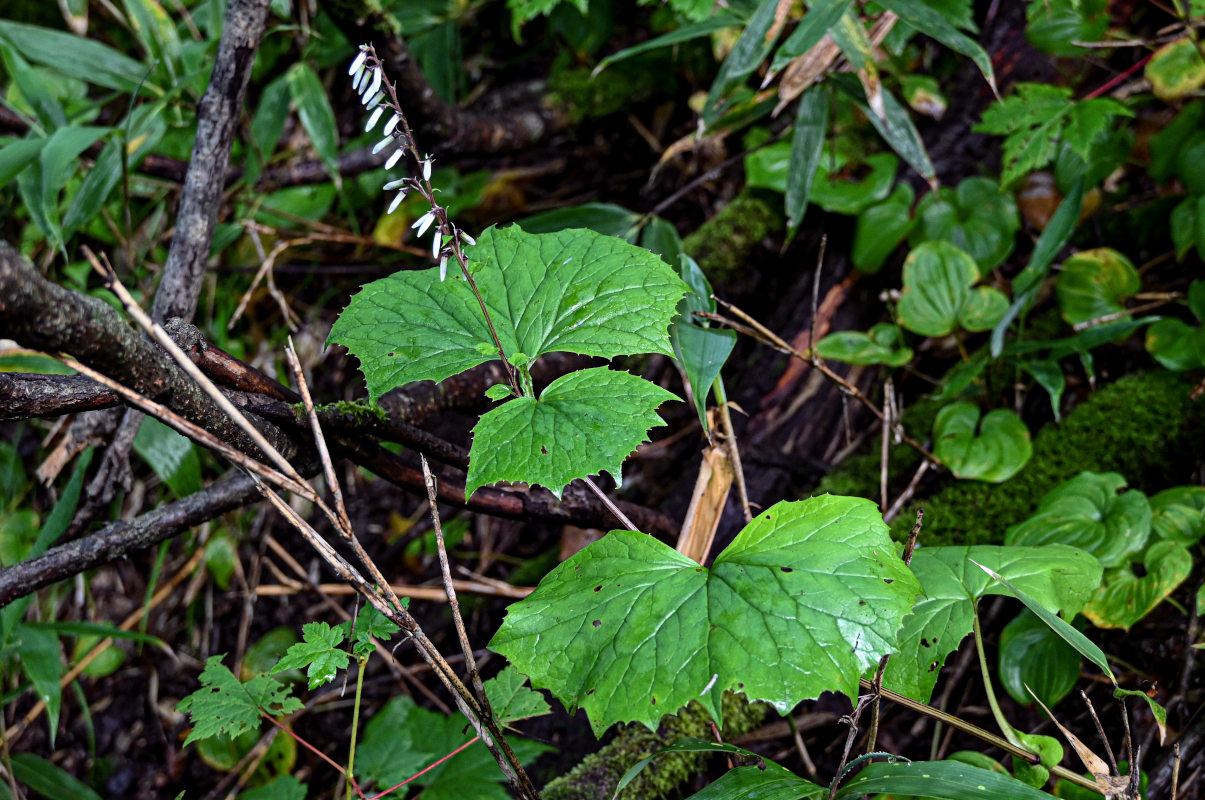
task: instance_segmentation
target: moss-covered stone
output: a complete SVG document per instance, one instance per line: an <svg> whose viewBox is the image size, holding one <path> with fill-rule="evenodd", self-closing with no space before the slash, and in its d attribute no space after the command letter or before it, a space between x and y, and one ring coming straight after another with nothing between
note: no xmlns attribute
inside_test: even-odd
<svg viewBox="0 0 1205 800"><path fill-rule="evenodd" d="M683 240L684 250L694 258L713 285L726 282L736 271L746 266L749 255L758 244L769 235L781 231L785 223L781 208L781 200L774 194L754 189L745 189L696 231Z"/></svg>
<svg viewBox="0 0 1205 800"><path fill-rule="evenodd" d="M1160 370L1129 375L1096 391L1058 423L1047 424L1034 439L1034 456L1017 476L1001 484L952 480L934 495L912 502L893 523L893 535L902 539L912 527L917 506L925 509L923 541L927 545L1000 543L1007 528L1027 518L1047 491L1084 470L1117 472L1126 477L1130 485L1149 494L1186 481L1205 448L1205 426L1201 425L1202 405L1189 399L1190 383L1169 372ZM877 453L853 457L823 480L818 491L869 497L876 497L879 469ZM919 436L929 429L937 409L921 404L905 416L905 425ZM907 474L919 464L919 458L909 447L893 449L892 474Z"/></svg>
<svg viewBox="0 0 1205 800"><path fill-rule="evenodd" d="M630 106L673 91L673 73L663 66L650 64L648 59L635 58L614 65L596 75L589 68L554 66L549 78L549 88L554 100L567 108L571 121L575 123L588 118L598 118L621 111Z"/></svg>
<svg viewBox="0 0 1205 800"><path fill-rule="evenodd" d="M683 737L712 738L709 716L696 702L676 714L665 718L656 732L637 724L627 726L608 745L586 758L569 773L549 783L541 793L545 800L610 800L621 777L633 764ZM702 770L706 753L673 753L655 758L619 796L621 800L656 800L670 795L684 782ZM736 737L760 725L767 713L767 706L759 703L751 704L742 697L728 693L723 698L724 727L723 732L725 739Z"/></svg>

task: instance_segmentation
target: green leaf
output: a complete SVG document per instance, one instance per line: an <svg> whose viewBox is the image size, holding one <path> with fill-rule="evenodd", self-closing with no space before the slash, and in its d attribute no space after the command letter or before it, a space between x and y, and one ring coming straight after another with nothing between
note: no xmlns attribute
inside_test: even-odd
<svg viewBox="0 0 1205 800"><path fill-rule="evenodd" d="M349 653L340 647L345 637L345 629L341 626L332 627L323 621L309 622L303 626L303 641L289 647L286 654L271 671L272 675L286 670L305 668L308 679L308 688L315 689L328 683L336 677L338 670L347 669L349 662Z"/></svg>
<svg viewBox="0 0 1205 800"><path fill-rule="evenodd" d="M913 189L906 183L899 183L886 200L863 211L858 215L852 248L851 257L855 267L862 272L869 274L877 273L881 269L887 258L908 235L916 223L912 213L912 205L915 197Z"/></svg>
<svg viewBox="0 0 1205 800"><path fill-rule="evenodd" d="M974 331L988 330L1001 318L1009 304L1003 293L991 287L971 288L979 278L979 270L971 256L948 242L934 241L922 243L909 254L903 268L903 287L898 306L898 318L903 327L925 336L936 337L948 335L959 327Z"/></svg>
<svg viewBox="0 0 1205 800"><path fill-rule="evenodd" d="M1174 541L1157 541L1148 548L1142 559L1144 574L1140 578L1128 562L1105 574L1104 582L1082 611L1099 628L1119 628L1128 630L1168 597L1191 574L1193 563L1192 556L1184 545Z"/></svg>
<svg viewBox="0 0 1205 800"><path fill-rule="evenodd" d="M348 620L336 626L342 633L344 637L352 642L352 652L359 659L366 659L377 648L373 640L386 641L399 631L398 625L388 618L373 606L367 606L354 621ZM403 598L403 606L407 600Z"/></svg>
<svg viewBox="0 0 1205 800"><path fill-rule="evenodd" d="M879 4L919 31L949 48L971 59L979 69L995 95L998 94L990 57L984 49L975 41L961 32L948 20L944 14L921 0L883 0Z"/></svg>
<svg viewBox="0 0 1205 800"><path fill-rule="evenodd" d="M649 352L672 355L666 328L686 287L659 258L624 241L585 230L569 230L546 234L529 234L516 227L487 229L468 253L473 274L507 355L523 352L532 360L545 353L561 351L606 357ZM329 341L345 344L360 360L373 401L394 387L416 380L440 380L495 358L491 337L467 282L455 279L439 282L439 269L401 272L365 286L335 323Z"/></svg>
<svg viewBox="0 0 1205 800"><path fill-rule="evenodd" d="M1003 184L1009 185L1025 174L1050 164L1056 155L1058 142L1065 142L1082 157L1087 159L1093 139L1108 127L1115 116L1132 116L1132 112L1118 101L1105 98L1095 98L1077 102L1072 99L1072 89L1041 83L1018 83L1014 94L995 104L984 113L981 122L974 127L975 132L1005 135Z"/></svg>
<svg viewBox="0 0 1205 800"><path fill-rule="evenodd" d="M853 215L886 198L892 192L899 159L889 153L878 153L862 158L842 141L825 145L810 186L810 201L827 211ZM769 189L786 194L792 171L792 143L778 142L755 150L745 157L746 182L749 187ZM753 148L760 143L756 135L752 134L745 139L746 147Z"/></svg>
<svg viewBox="0 0 1205 800"><path fill-rule="evenodd" d="M1003 191L996 182L986 178L973 177L963 180L956 189L942 188L925 196L917 207L917 222L911 236L913 243L918 245L927 241L946 241L965 251L975 259L980 275L985 275L1006 260L1013 250L1020 222L1017 206L1011 194Z"/></svg>
<svg viewBox="0 0 1205 800"><path fill-rule="evenodd" d="M1018 361L1017 365L1023 370L1034 377L1035 381L1048 393L1055 422L1061 421L1061 398L1065 388L1066 380L1063 370L1058 360L1053 358L1049 358L1041 360Z"/></svg>
<svg viewBox="0 0 1205 800"><path fill-rule="evenodd" d="M813 182L824 146L828 123L830 97L828 92L819 87L812 87L803 94L798 103L791 146L785 196L788 230L792 233L797 229L805 214Z"/></svg>
<svg viewBox="0 0 1205 800"><path fill-rule="evenodd" d="M542 695L527 686L527 678L513 666L508 665L498 675L484 683L484 689L496 718L500 724L507 725L516 721L545 715L551 713L551 709Z"/></svg>
<svg viewBox="0 0 1205 800"><path fill-rule="evenodd" d="M281 775L260 786L248 790L239 794L238 800L306 800L307 792L307 786L291 775Z"/></svg>
<svg viewBox="0 0 1205 800"><path fill-rule="evenodd" d="M761 766L740 766L732 769L702 790L689 796L688 800L766 800L803 800L827 795L827 788L819 786L796 775L787 769L764 759Z"/></svg>
<svg viewBox="0 0 1205 800"><path fill-rule="evenodd" d="M1069 242L1078 222L1082 210L1085 185L1082 180L1077 182L1071 191L1061 203L1042 232L1026 266L1013 281L1014 301L1005 314L993 329L990 342L992 358L998 358L1003 350L1005 333L1015 318L1029 308L1037 294L1037 290L1059 252ZM1055 419L1059 416L1056 400Z"/></svg>
<svg viewBox="0 0 1205 800"><path fill-rule="evenodd" d="M936 174L924 144L907 108L897 100L887 88L882 88L879 97L882 103L883 115L875 114L869 104L858 103L875 129L889 146L924 179L929 182L935 182Z"/></svg>
<svg viewBox="0 0 1205 800"><path fill-rule="evenodd" d="M56 738L61 706L62 655L58 635L52 631L44 628L27 625L19 625L17 631L19 638L17 646L22 670L32 683L37 699L45 703L49 728L49 742L52 750Z"/></svg>
<svg viewBox="0 0 1205 800"><path fill-rule="evenodd" d="M1024 591L1014 582L982 564L973 561L971 562L1004 586L1031 611L1045 622L1054 631L1081 654L1102 669L1111 682L1116 686L1116 679L1108 665L1106 656L1097 646L1055 613L1058 608L1055 604L1041 601L1032 597Z"/></svg>
<svg viewBox="0 0 1205 800"><path fill-rule="evenodd" d="M391 700L368 722L356 755L356 770L358 777L372 781L380 788L387 788L403 781L468 741L471 734L461 716L450 717L418 707L411 698L403 696ZM477 743L414 780L414 785L427 787L422 793L423 800L507 800L510 796L499 782L503 779L495 761L481 742ZM509 742L521 762L527 764L540 754L552 749L548 745L511 737Z"/></svg>
<svg viewBox="0 0 1205 800"><path fill-rule="evenodd" d="M885 686L923 702L928 701L947 657L972 630L975 605L986 594L1010 594L1009 590L991 581L972 561L987 564L1052 607L1071 615L1077 613L1100 583L1101 566L1093 556L1074 548L1057 544L1039 548L980 545L976 546L921 547L916 550L911 566L924 592L904 621L894 656L889 662L884 681Z"/></svg>
<svg viewBox="0 0 1205 800"><path fill-rule="evenodd" d="M236 544L228 534L221 533L213 536L206 542L204 560L206 569L213 578L216 585L223 590L228 589L238 561Z"/></svg>
<svg viewBox="0 0 1205 800"><path fill-rule="evenodd" d="M1031 699L1026 687L1032 690L1042 702L1049 706L1055 705L1073 689L1079 678L1081 659L1078 653L1068 645L1038 617L1026 608L1001 631L998 660L1000 681L1010 695L1021 705L1028 705Z"/></svg>
<svg viewBox="0 0 1205 800"><path fill-rule="evenodd" d="M1008 480L1020 470L1031 458L1033 450L1028 429L1015 413L1006 409L997 409L989 412L980 420L980 409L973 403L962 401L944 407L938 414L934 423L935 453L951 470L956 477L998 483Z"/></svg>
<svg viewBox="0 0 1205 800"><path fill-rule="evenodd" d="M0 36L31 61L51 68L62 74L124 93L132 93L148 71L143 64L94 39L81 37L61 31L0 19Z"/></svg>
<svg viewBox="0 0 1205 800"><path fill-rule="evenodd" d="M656 412L658 405L676 398L672 393L629 373L599 367L577 371L557 379L545 389L538 400L531 397L516 398L484 414L474 429L466 487L466 498L483 485L506 481L541 485L558 497L568 482L606 470L620 484L622 462L646 439L649 429L664 424Z"/></svg>
<svg viewBox="0 0 1205 800"><path fill-rule="evenodd" d="M44 128L51 131L68 125L66 114L52 84L52 77L43 70L33 67L0 37L0 54L5 70L12 79L14 86L20 97L32 110Z"/></svg>
<svg viewBox="0 0 1205 800"><path fill-rule="evenodd" d="M341 181L337 162L338 140L338 130L333 110L321 81L315 72L305 62L297 62L285 73L292 101L296 106L300 120L316 151L337 187Z"/></svg>
<svg viewBox="0 0 1205 800"><path fill-rule="evenodd" d="M883 364L894 367L902 366L912 360L913 350L904 345L901 331L897 326L887 323L873 325L869 332L844 331L831 334L820 340L816 347L817 354L823 358L858 365Z"/></svg>
<svg viewBox="0 0 1205 800"><path fill-rule="evenodd" d="M1205 252L1205 196L1189 196L1176 205L1169 217L1170 231L1177 260L1182 261L1195 246L1199 255Z"/></svg>
<svg viewBox="0 0 1205 800"><path fill-rule="evenodd" d="M152 61L159 61L168 68L167 76L171 78L180 54L181 43L172 19L157 0L124 0L129 22Z"/></svg>
<svg viewBox="0 0 1205 800"><path fill-rule="evenodd" d="M111 129L99 127L68 126L57 129L50 137L40 153L40 173L41 187L39 200L41 213L48 227L48 239L57 246L62 240L59 224L58 202L59 194L78 167L80 154Z"/></svg>
<svg viewBox="0 0 1205 800"><path fill-rule="evenodd" d="M707 36L725 28L737 26L741 21L730 10L720 10L707 18L688 24L662 35L610 55L602 59L592 72L592 76L596 76L609 66L620 61L654 50L675 45Z"/></svg>
<svg viewBox="0 0 1205 800"><path fill-rule="evenodd" d="M1124 310L1123 298L1141 290L1141 278L1129 259L1115 250L1102 247L1078 253L1063 264L1055 286L1062 316L1072 326Z"/></svg>
<svg viewBox="0 0 1205 800"><path fill-rule="evenodd" d="M547 16L563 2L568 2L585 16L588 6L587 0L507 0L507 7L511 13L511 33L516 42L520 40L520 30L525 23L540 15Z"/></svg>
<svg viewBox="0 0 1205 800"><path fill-rule="evenodd" d="M33 753L27 752L17 752L11 756L14 777L34 791L48 798L72 798L72 800L101 800L99 795L86 785L55 764Z"/></svg>
<svg viewBox="0 0 1205 800"><path fill-rule="evenodd" d="M1106 569L1124 564L1130 555L1141 551L1145 545L1151 528L1151 509L1146 497L1136 489L1121 493L1127 482L1117 473L1096 473L1085 471L1048 492L1041 500L1035 512L1028 520L1010 527L1005 535L1005 545L1035 545L1058 543L1078 547L1095 555Z"/></svg>
<svg viewBox="0 0 1205 800"><path fill-rule="evenodd" d="M1081 56L1090 51L1075 42L1099 42L1108 29L1111 19L1106 0L1044 0L1044 2L1026 5L1027 26L1025 35L1033 45L1043 52L1052 55L1068 57Z"/></svg>
<svg viewBox="0 0 1205 800"><path fill-rule="evenodd" d="M1165 490L1153 496L1149 500L1152 511L1152 529L1158 537L1188 545L1193 544L1205 534L1205 486L1181 486Z"/></svg>
<svg viewBox="0 0 1205 800"><path fill-rule="evenodd" d="M1173 101L1192 95L1205 86L1205 62L1198 49L1198 44L1190 37L1184 36L1159 48L1147 63L1145 69L1145 76L1150 83L1153 92L1160 100Z"/></svg>
<svg viewBox="0 0 1205 800"><path fill-rule="evenodd" d="M247 182L252 185L271 158L279 142L288 114L290 99L290 90L287 75L282 75L269 83L264 88L256 107L250 126L251 138L254 145L253 151L254 155L248 167L255 166L254 174L247 175Z"/></svg>
<svg viewBox="0 0 1205 800"><path fill-rule="evenodd" d="M1205 364L1205 327L1191 327L1179 319L1165 318L1156 321L1148 328L1145 338L1145 347L1152 357L1166 369L1177 372L1198 368Z"/></svg>
<svg viewBox="0 0 1205 800"><path fill-rule="evenodd" d="M271 677L262 675L242 683L222 664L223 654L209 657L200 676L202 688L186 697L177 704L176 710L189 715L195 727L185 740L185 744L219 735L235 737L247 731L258 729L261 712L278 717L299 710L304 706L299 699L290 696L290 689Z"/></svg>
<svg viewBox="0 0 1205 800"><path fill-rule="evenodd" d="M614 797L618 797L619 793L624 789L650 764L662 755L677 753L723 753L729 756L740 756L766 763L767 768L781 767L774 762L767 760L756 754L732 744L710 741L692 737L682 737L663 747L637 762L624 773L616 784Z"/></svg>
<svg viewBox="0 0 1205 800"><path fill-rule="evenodd" d="M707 399L713 384L736 343L736 332L728 329L712 328L692 321L694 311L715 312L716 304L711 298L711 288L702 270L690 256L682 254L680 272L689 289L678 307L679 316L670 327L670 336L676 359L687 378L701 424L707 430L706 407Z"/></svg>
<svg viewBox="0 0 1205 800"><path fill-rule="evenodd" d="M830 28L837 25L852 5L852 0L817 0L808 4L807 13L777 51L772 62L771 71L776 73L797 57L809 51L821 41Z"/></svg>
<svg viewBox="0 0 1205 800"><path fill-rule="evenodd" d="M562 208L529 216L517 223L523 230L531 234L555 233L569 229L584 228L603 235L618 237L634 244L642 215L615 204L603 203L587 203L581 205Z"/></svg>
<svg viewBox="0 0 1205 800"><path fill-rule="evenodd" d="M67 240L86 223L100 214L103 205L121 178L121 143L117 141L109 141L85 177L79 190L73 198L62 223L63 239Z"/></svg>
<svg viewBox="0 0 1205 800"><path fill-rule="evenodd" d="M768 701L785 714L801 700L830 690L856 696L858 676L893 648L898 627L919 588L910 571L897 559L875 504L860 498L821 496L798 502L779 503L753 520L707 570L644 533L613 531L554 569L529 597L511 606L504 624L489 646L531 677L533 687L549 689L571 709L584 707L597 734L618 721L634 720L654 728L661 717L696 699L718 720L722 692L730 690Z"/></svg>
<svg viewBox="0 0 1205 800"><path fill-rule="evenodd" d="M199 457L193 444L189 439L154 418L144 419L135 438L134 449L148 464L177 497L184 497L201 489L201 471Z"/></svg>
<svg viewBox="0 0 1205 800"><path fill-rule="evenodd" d="M747 78L769 54L777 40L778 32L774 25L779 0L759 0L758 6L722 64L711 86L701 114L703 126L710 126L725 110L720 100Z"/></svg>
<svg viewBox="0 0 1205 800"><path fill-rule="evenodd" d="M1049 800L1050 795L1019 781L1011 776L952 760L940 761L896 763L877 762L869 765L843 786L836 796L840 800L883 792L895 795L934 798L941 800Z"/></svg>
<svg viewBox="0 0 1205 800"><path fill-rule="evenodd" d="M0 149L0 189L6 185L28 165L37 159L46 143L47 139L43 137L33 137L24 139L6 141Z"/></svg>

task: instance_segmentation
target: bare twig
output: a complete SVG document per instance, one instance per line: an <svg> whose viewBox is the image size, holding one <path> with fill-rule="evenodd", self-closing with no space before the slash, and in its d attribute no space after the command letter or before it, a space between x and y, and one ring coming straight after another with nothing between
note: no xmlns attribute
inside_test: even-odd
<svg viewBox="0 0 1205 800"><path fill-rule="evenodd" d="M436 480L429 468L426 458L420 456L425 482L427 487L430 512L437 544L438 556L447 601L451 610L454 624L468 671L470 682L484 713L492 715L488 699L485 694L462 617L450 568L436 496Z"/></svg>
<svg viewBox="0 0 1205 800"><path fill-rule="evenodd" d="M628 530L635 531L639 530L636 526L619 508L597 485L590 477L587 476L580 479L599 499L605 505Z"/></svg>

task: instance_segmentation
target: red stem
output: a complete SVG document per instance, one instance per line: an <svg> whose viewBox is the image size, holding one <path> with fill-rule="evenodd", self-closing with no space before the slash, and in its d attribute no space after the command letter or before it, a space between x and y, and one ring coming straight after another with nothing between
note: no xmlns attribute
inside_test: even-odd
<svg viewBox="0 0 1205 800"><path fill-rule="evenodd" d="M453 751L409 778L367 799L368 800L376 800L415 780L464 750L480 739L479 735L474 737Z"/></svg>

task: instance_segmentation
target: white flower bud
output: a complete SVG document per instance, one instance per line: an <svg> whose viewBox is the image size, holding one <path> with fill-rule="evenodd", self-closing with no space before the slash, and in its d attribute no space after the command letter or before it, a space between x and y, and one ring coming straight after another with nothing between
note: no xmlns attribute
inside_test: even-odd
<svg viewBox="0 0 1205 800"><path fill-rule="evenodd" d="M378 66L372 70L372 79L368 93L369 95L373 95L380 89L382 78L382 71Z"/></svg>
<svg viewBox="0 0 1205 800"><path fill-rule="evenodd" d="M381 91L372 96L371 99L364 104L366 108L378 107L385 98L385 93Z"/></svg>
<svg viewBox="0 0 1205 800"><path fill-rule="evenodd" d="M406 178L402 178L387 182L382 188L383 191L388 191L396 189L404 185L408 179Z"/></svg>
<svg viewBox="0 0 1205 800"><path fill-rule="evenodd" d="M358 94L359 94L365 86L367 71L362 64L355 73L353 77L352 89Z"/></svg>
<svg viewBox="0 0 1205 800"><path fill-rule="evenodd" d="M390 204L386 213L388 214L392 214L406 197L406 192L402 191L397 194Z"/></svg>
<svg viewBox="0 0 1205 800"><path fill-rule="evenodd" d="M374 155L380 152L392 143L394 140L392 136L387 136L375 145L371 153Z"/></svg>
<svg viewBox="0 0 1205 800"><path fill-rule="evenodd" d="M391 134L401 121L401 116L395 113L386 124L383 132L387 135Z"/></svg>
<svg viewBox="0 0 1205 800"><path fill-rule="evenodd" d="M356 57L351 64L348 70L348 75L353 75L363 66L367 58L368 54L365 49L361 49Z"/></svg>
<svg viewBox="0 0 1205 800"><path fill-rule="evenodd" d="M378 106L372 113L365 127L365 132L371 131L379 120L385 107Z"/></svg>
<svg viewBox="0 0 1205 800"><path fill-rule="evenodd" d="M432 166L432 158L428 156L422 161L422 173L424 181L429 181L431 176Z"/></svg>
<svg viewBox="0 0 1205 800"><path fill-rule="evenodd" d="M395 166L402 156L404 149L399 147L398 149L393 152L387 160L384 166L385 170L391 169Z"/></svg>
<svg viewBox="0 0 1205 800"><path fill-rule="evenodd" d="M466 244L471 246L476 245L476 241L473 237L463 230L458 231L460 237Z"/></svg>
<svg viewBox="0 0 1205 800"><path fill-rule="evenodd" d="M445 280L447 271L448 261L448 256L444 255L440 261L440 279L442 283Z"/></svg>
<svg viewBox="0 0 1205 800"><path fill-rule="evenodd" d="M433 259L438 257L443 244L443 234L441 229L437 228L433 234L432 253Z"/></svg>
<svg viewBox="0 0 1205 800"><path fill-rule="evenodd" d="M412 224L412 229L417 227L418 231L417 236L421 237L428 229L436 217L435 211L433 210L426 213Z"/></svg>

